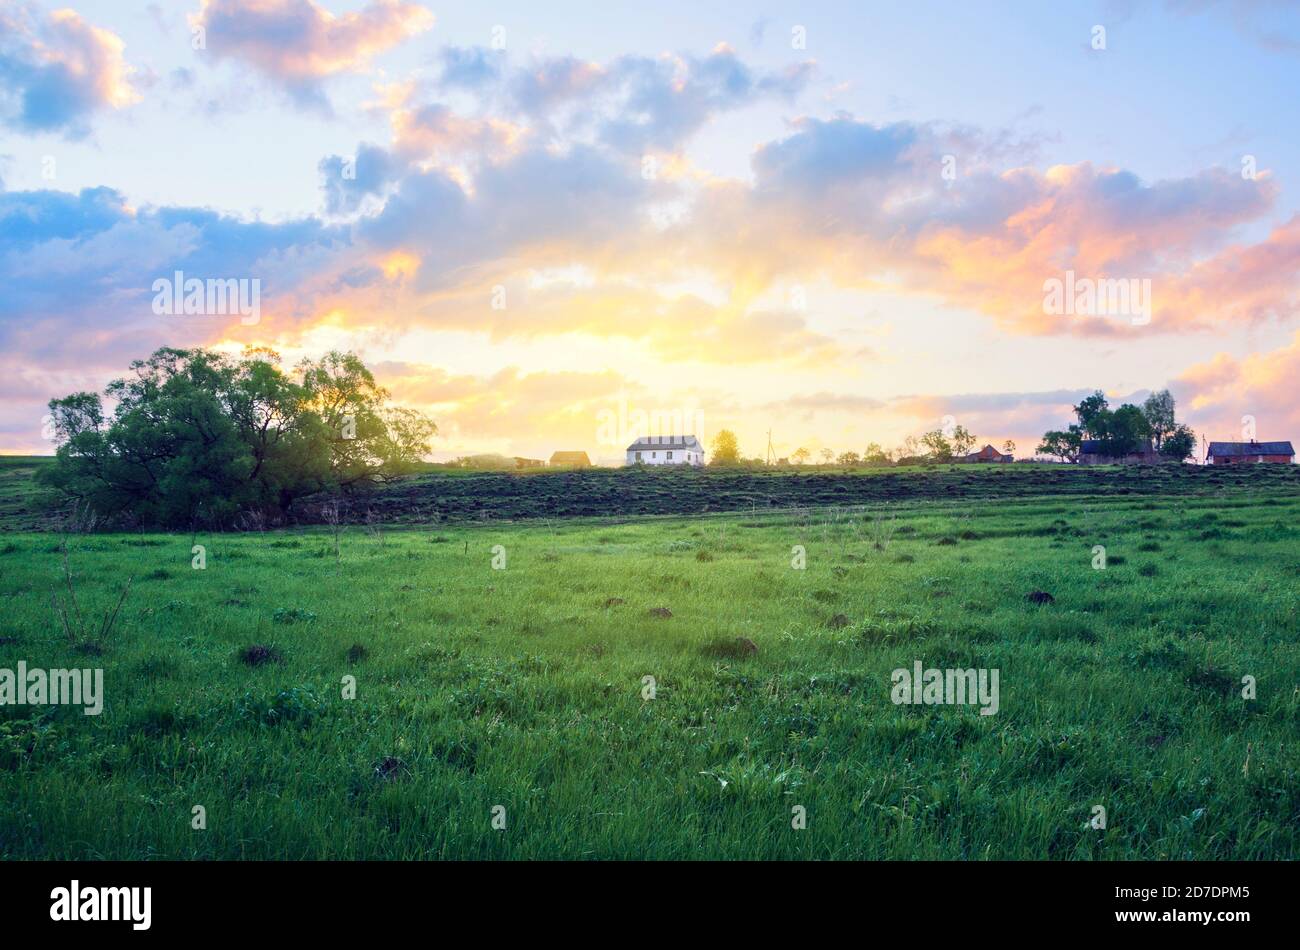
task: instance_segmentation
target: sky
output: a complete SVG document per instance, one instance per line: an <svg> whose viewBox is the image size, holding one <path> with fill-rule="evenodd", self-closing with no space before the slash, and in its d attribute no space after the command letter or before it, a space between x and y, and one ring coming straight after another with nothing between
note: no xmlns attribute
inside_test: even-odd
<svg viewBox="0 0 1300 950"><path fill-rule="evenodd" d="M1030 456L1043 432L1072 422L1071 405L1098 388L1116 404L1170 388L1182 419L1208 440L1240 440L1248 420L1259 440L1300 439L1300 3L1253 0L937 3L418 3L413 0L84 0L71 6L0 0L0 453L50 453L47 400L102 386L159 347L275 348L287 366L335 348L359 353L398 402L429 412L439 426L433 459L487 452L542 458L569 449L615 464L636 435L737 432L744 455L811 453L890 449L933 428L961 425L985 442ZM165 307L186 280L237 282L249 307Z"/></svg>

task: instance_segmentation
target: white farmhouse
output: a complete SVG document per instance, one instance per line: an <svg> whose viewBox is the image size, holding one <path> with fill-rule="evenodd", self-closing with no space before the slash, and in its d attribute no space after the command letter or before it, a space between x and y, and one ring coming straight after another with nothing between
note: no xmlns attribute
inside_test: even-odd
<svg viewBox="0 0 1300 950"><path fill-rule="evenodd" d="M627 447L627 464L664 465L704 465L704 449L694 434L685 436L649 436L640 438Z"/></svg>

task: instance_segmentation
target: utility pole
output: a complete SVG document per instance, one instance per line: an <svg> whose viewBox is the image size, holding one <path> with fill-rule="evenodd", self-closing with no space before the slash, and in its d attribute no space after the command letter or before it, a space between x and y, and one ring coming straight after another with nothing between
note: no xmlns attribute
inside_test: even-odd
<svg viewBox="0 0 1300 950"><path fill-rule="evenodd" d="M766 464L769 466L775 465L776 461L772 443L772 434L770 428L767 433L768 439L766 457Z"/></svg>

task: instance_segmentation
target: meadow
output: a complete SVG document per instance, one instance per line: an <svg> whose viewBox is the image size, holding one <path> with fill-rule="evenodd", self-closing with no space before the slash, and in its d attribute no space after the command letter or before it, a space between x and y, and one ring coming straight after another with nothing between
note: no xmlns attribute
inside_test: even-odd
<svg viewBox="0 0 1300 950"><path fill-rule="evenodd" d="M1281 859L1300 855L1299 493L1264 470L1205 492L899 500L681 516L563 517L184 535L7 530L0 538L0 667L103 667L106 703L99 717L70 706L0 706L0 858L358 858ZM988 717L973 706L895 705L890 672L924 665L1000 670L1000 708ZM69 605L69 581L88 633L68 638L51 602ZM107 636L95 633L131 578L131 587Z"/></svg>

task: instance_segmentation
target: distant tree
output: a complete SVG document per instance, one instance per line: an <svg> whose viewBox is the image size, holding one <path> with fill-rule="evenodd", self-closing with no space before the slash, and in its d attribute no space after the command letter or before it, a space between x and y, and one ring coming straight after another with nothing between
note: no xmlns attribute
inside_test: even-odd
<svg viewBox="0 0 1300 950"><path fill-rule="evenodd" d="M858 453L851 451L846 451L841 453L837 458L838 463L845 466L855 466L861 463L861 457Z"/></svg>
<svg viewBox="0 0 1300 950"><path fill-rule="evenodd" d="M1003 443L1002 449L1004 454L1010 455L1014 455L1017 447L1015 442L1009 439Z"/></svg>
<svg viewBox="0 0 1300 950"><path fill-rule="evenodd" d="M868 445L863 457L863 462L868 465L875 466L880 466L889 464L890 460L888 455L879 444L873 442Z"/></svg>
<svg viewBox="0 0 1300 950"><path fill-rule="evenodd" d="M809 450L803 447L798 447L791 455L791 457L797 465L805 465L810 456Z"/></svg>
<svg viewBox="0 0 1300 950"><path fill-rule="evenodd" d="M1193 455L1196 447L1196 435L1187 425L1176 425L1172 432L1166 433L1159 450L1162 456L1173 461L1182 462Z"/></svg>
<svg viewBox="0 0 1300 950"><path fill-rule="evenodd" d="M1099 428L1103 454L1119 458L1148 451L1151 443L1151 428L1140 408L1131 404L1124 404L1112 412L1100 414L1095 423Z"/></svg>
<svg viewBox="0 0 1300 950"><path fill-rule="evenodd" d="M1175 399L1167 388L1166 389L1149 395L1142 407L1142 412L1150 430L1153 446L1156 452L1161 452L1165 439L1177 432L1178 426L1175 416Z"/></svg>
<svg viewBox="0 0 1300 950"><path fill-rule="evenodd" d="M1125 404L1112 411L1103 393L1099 389L1073 407L1079 423L1064 431L1054 430L1046 433L1038 451L1073 461L1077 460L1083 439L1099 441L1098 454L1119 458L1150 451L1153 429L1144 410L1132 404Z"/></svg>
<svg viewBox="0 0 1300 950"><path fill-rule="evenodd" d="M921 436L920 443L927 451L927 458L933 461L949 461L953 456L953 448L941 429L936 429Z"/></svg>
<svg viewBox="0 0 1300 950"><path fill-rule="evenodd" d="M731 430L723 429L716 434L712 442L710 464L716 466L730 466L739 464L741 460L737 437Z"/></svg>
<svg viewBox="0 0 1300 950"><path fill-rule="evenodd" d="M1036 453L1043 454L1059 458L1063 461L1074 463L1078 461L1082 438L1082 430L1076 425L1071 424L1066 431L1056 430L1046 432L1040 445L1035 449Z"/></svg>
<svg viewBox="0 0 1300 950"><path fill-rule="evenodd" d="M823 461L823 464L828 464L832 461L834 454L830 448L822 448L819 454Z"/></svg>
<svg viewBox="0 0 1300 950"><path fill-rule="evenodd" d="M975 436L962 426L958 425L954 429L950 438L953 455L960 457L968 454L973 447L976 440Z"/></svg>
<svg viewBox="0 0 1300 950"><path fill-rule="evenodd" d="M1073 407L1078 421L1078 426L1083 436L1093 438L1103 438L1103 432L1096 427L1108 410L1108 403L1103 392L1098 390Z"/></svg>

